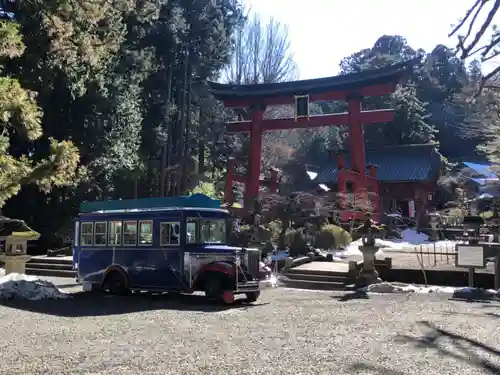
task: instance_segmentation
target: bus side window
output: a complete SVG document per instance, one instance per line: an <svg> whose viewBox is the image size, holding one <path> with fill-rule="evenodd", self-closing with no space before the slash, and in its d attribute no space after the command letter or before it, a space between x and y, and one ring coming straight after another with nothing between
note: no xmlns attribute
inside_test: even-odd
<svg viewBox="0 0 500 375"><path fill-rule="evenodd" d="M164 222L160 224L160 246L179 245L180 243L180 222Z"/></svg>
<svg viewBox="0 0 500 375"><path fill-rule="evenodd" d="M105 222L95 222L94 225L94 245L97 246L106 246L107 241L107 223Z"/></svg>
<svg viewBox="0 0 500 375"><path fill-rule="evenodd" d="M124 221L123 224L123 245L125 246L129 245L130 246L135 246L137 242L137 221Z"/></svg>
<svg viewBox="0 0 500 375"><path fill-rule="evenodd" d="M152 229L153 223L151 220L147 220L143 221L139 221L139 245L152 245L153 241Z"/></svg>
<svg viewBox="0 0 500 375"><path fill-rule="evenodd" d="M187 219L186 224L186 243L189 244L196 243L196 235L197 219Z"/></svg>
<svg viewBox="0 0 500 375"><path fill-rule="evenodd" d="M122 222L120 221L113 221L109 222L109 238L108 242L110 246L119 246L121 245L122 235Z"/></svg>
<svg viewBox="0 0 500 375"><path fill-rule="evenodd" d="M81 223L80 246L92 246L93 242L93 223L91 222L90 222Z"/></svg>

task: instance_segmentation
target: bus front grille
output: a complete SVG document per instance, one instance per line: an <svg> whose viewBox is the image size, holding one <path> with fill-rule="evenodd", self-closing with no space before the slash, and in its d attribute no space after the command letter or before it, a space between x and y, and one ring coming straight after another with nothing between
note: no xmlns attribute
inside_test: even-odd
<svg viewBox="0 0 500 375"><path fill-rule="evenodd" d="M256 249L250 249L248 250L247 251L247 262L246 266L248 271L254 278L258 279L259 275L260 263L260 251Z"/></svg>

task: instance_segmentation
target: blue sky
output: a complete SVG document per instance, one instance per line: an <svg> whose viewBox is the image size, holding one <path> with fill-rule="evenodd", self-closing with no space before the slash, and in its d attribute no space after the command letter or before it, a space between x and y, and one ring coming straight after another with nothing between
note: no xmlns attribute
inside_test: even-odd
<svg viewBox="0 0 500 375"><path fill-rule="evenodd" d="M385 34L398 34L406 37L412 47L431 51L436 44L442 43L454 47L457 40L448 38L452 23L456 24L458 19L463 16L472 2L471 0L310 0L303 1L295 0L245 0L246 5L262 16L263 20L273 17L288 26L294 56L299 67L301 79L329 76L338 74L338 66L341 58L361 49L372 46L378 37Z"/></svg>

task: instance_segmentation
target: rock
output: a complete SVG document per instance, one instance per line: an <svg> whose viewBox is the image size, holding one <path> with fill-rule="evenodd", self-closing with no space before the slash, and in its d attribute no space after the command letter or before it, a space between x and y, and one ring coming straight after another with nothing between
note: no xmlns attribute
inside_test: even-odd
<svg viewBox="0 0 500 375"><path fill-rule="evenodd" d="M325 252L318 249L314 249L316 250L308 254L308 257L313 261L318 261L322 262L327 261L328 254Z"/></svg>

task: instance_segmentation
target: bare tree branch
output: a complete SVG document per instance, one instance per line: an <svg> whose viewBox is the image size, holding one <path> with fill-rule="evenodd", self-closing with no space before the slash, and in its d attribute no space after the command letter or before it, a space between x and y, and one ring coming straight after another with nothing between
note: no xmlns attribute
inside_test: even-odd
<svg viewBox="0 0 500 375"><path fill-rule="evenodd" d="M467 11L464 18L458 24L450 33L449 37L456 36L462 29L467 28L465 35L458 35L457 50L461 59L466 59L479 53L481 57L481 62L485 62L491 60L500 54L498 47L500 43L500 33L493 21L495 16L500 8L500 0L474 0L473 5ZM486 84L488 80L495 78L500 72L500 68L497 68L492 71L484 75L482 80L475 95L479 95ZM491 7L487 12L484 20L479 26L477 23L479 17L490 3ZM491 30L491 36L489 41L482 45L480 45L488 30ZM472 38L473 29L479 28Z"/></svg>
<svg viewBox="0 0 500 375"><path fill-rule="evenodd" d="M457 33L464 25L465 23L473 12L478 6L481 6L481 3L484 1L482 0L476 0L472 7L468 10L465 16L459 23L452 31L448 36L451 37Z"/></svg>
<svg viewBox="0 0 500 375"><path fill-rule="evenodd" d="M268 23L264 25L258 15L254 14L251 18L247 16L247 21L235 36L236 42L236 48L234 58L232 64L225 69L222 76L224 81L237 84L273 83L292 80L298 78L298 73L297 66L294 60L287 26L271 18Z"/></svg>

